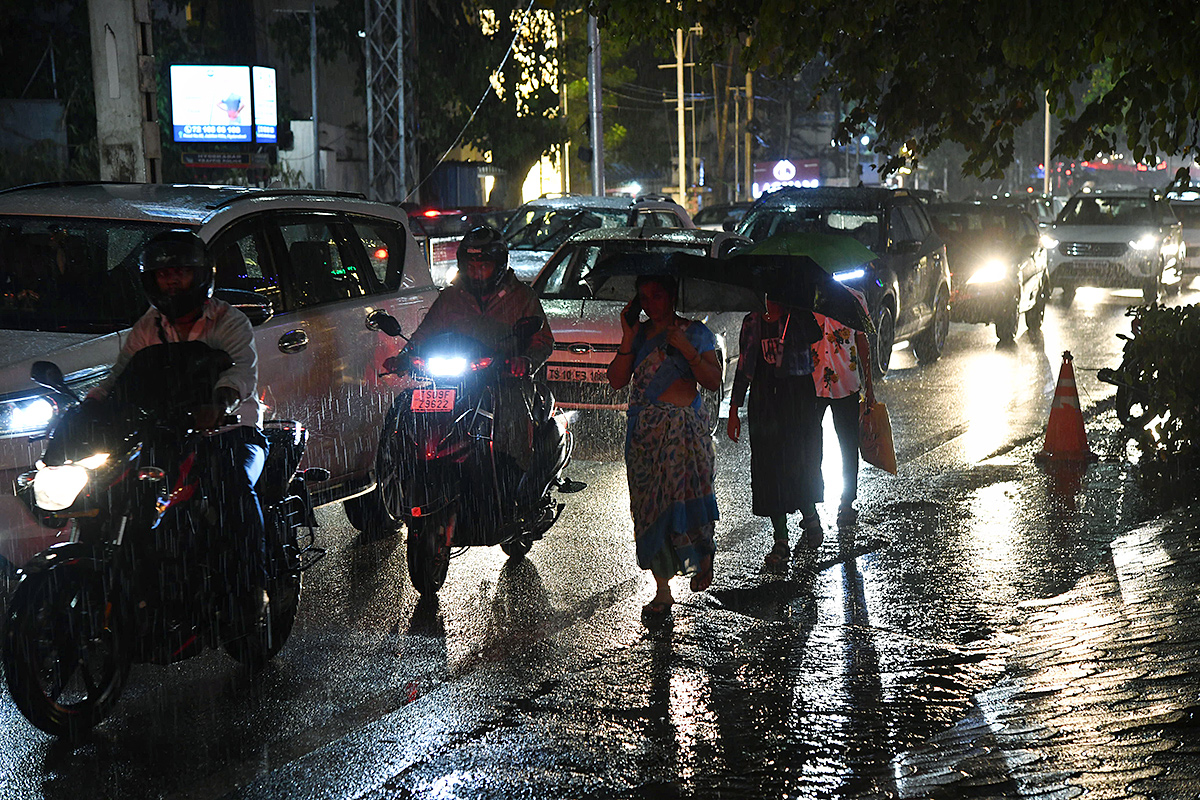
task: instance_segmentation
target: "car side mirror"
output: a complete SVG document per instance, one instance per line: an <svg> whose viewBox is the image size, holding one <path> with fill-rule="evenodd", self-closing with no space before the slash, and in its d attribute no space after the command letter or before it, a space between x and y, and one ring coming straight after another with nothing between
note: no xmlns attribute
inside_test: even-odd
<svg viewBox="0 0 1200 800"><path fill-rule="evenodd" d="M216 297L228 303L246 315L253 326L260 325L273 317L273 303L268 299L263 297L252 291L224 288L218 288L213 292Z"/></svg>
<svg viewBox="0 0 1200 800"><path fill-rule="evenodd" d="M387 335L393 337L403 337L402 328L399 322L385 310L381 309L375 309L368 314L366 320L366 325L368 329L381 331Z"/></svg>
<svg viewBox="0 0 1200 800"><path fill-rule="evenodd" d="M52 390L65 397L78 402L80 398L67 386L63 373L56 363L40 360L31 364L30 375L31 379L36 383Z"/></svg>

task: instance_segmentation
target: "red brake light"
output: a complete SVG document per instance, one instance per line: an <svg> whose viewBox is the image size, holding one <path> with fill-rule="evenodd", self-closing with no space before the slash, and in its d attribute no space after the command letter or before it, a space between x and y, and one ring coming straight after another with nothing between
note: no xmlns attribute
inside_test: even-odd
<svg viewBox="0 0 1200 800"><path fill-rule="evenodd" d="M492 363L492 357L484 357L472 363L471 368L474 371L488 368Z"/></svg>
<svg viewBox="0 0 1200 800"><path fill-rule="evenodd" d="M388 257L388 252L387 248L383 247L378 247L374 252L374 258L378 260L386 260Z"/></svg>
<svg viewBox="0 0 1200 800"><path fill-rule="evenodd" d="M423 216L430 218L439 216L441 212L435 209L430 209L423 212Z"/></svg>

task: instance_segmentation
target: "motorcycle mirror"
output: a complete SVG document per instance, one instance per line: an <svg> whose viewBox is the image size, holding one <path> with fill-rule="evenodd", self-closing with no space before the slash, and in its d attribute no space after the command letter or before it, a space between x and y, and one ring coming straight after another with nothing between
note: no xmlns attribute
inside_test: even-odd
<svg viewBox="0 0 1200 800"><path fill-rule="evenodd" d="M75 394L66 384L62 371L55 363L47 361L36 361L31 365L30 376L35 383L51 389L68 397L75 398Z"/></svg>
<svg viewBox="0 0 1200 800"><path fill-rule="evenodd" d="M390 336L403 338L402 329L400 323L386 311L382 309L375 309L368 314L366 320L366 326L372 330L379 330Z"/></svg>

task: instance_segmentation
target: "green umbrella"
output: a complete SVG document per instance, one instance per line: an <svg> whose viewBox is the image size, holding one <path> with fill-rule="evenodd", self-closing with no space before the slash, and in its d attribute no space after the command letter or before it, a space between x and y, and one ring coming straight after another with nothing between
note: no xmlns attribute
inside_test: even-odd
<svg viewBox="0 0 1200 800"><path fill-rule="evenodd" d="M736 251L740 255L776 255L807 256L829 273L834 274L861 266L878 257L875 253L849 234L836 234L792 232L773 235L749 247Z"/></svg>

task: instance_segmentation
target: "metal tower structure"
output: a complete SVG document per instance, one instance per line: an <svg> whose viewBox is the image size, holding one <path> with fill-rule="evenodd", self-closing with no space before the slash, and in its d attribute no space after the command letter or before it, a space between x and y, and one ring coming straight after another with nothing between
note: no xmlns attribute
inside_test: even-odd
<svg viewBox="0 0 1200 800"><path fill-rule="evenodd" d="M413 86L408 76L415 57L414 15L410 0L364 0L368 162L368 197L389 202L404 200L416 184L416 162L413 119L415 110Z"/></svg>

